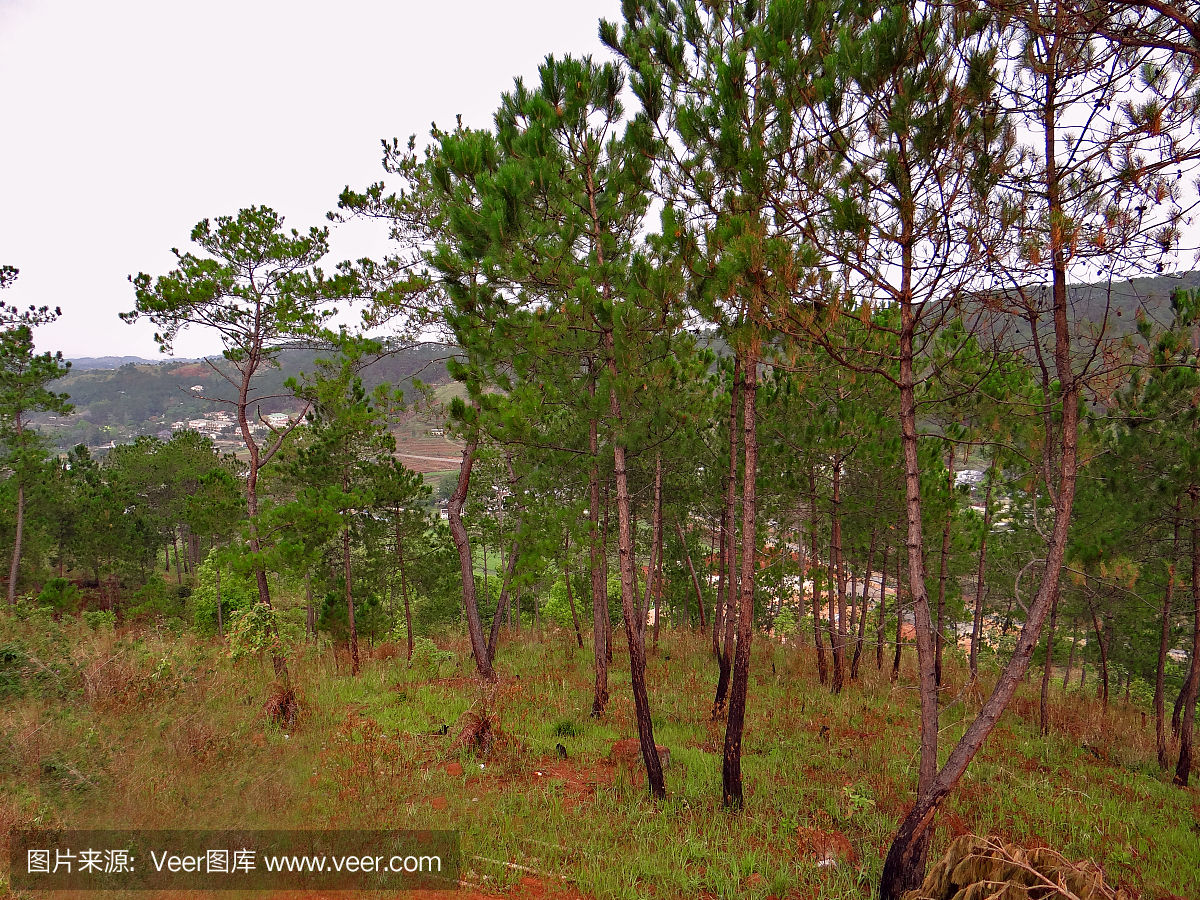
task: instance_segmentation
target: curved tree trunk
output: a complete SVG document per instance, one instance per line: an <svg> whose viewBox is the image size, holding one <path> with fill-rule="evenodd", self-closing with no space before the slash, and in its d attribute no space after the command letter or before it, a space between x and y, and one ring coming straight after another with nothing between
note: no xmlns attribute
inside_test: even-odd
<svg viewBox="0 0 1200 900"><path fill-rule="evenodd" d="M473 562L468 534L462 520L462 510L465 503L479 437L473 435L464 448L457 486L448 503L449 526L452 538L459 556L462 581L463 607L478 675L489 680L495 677L484 636L478 606L473 571Z"/></svg>

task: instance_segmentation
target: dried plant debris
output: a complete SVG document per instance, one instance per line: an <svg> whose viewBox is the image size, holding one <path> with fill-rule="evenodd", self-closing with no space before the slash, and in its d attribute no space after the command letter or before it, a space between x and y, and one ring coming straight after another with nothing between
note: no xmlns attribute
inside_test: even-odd
<svg viewBox="0 0 1200 900"><path fill-rule="evenodd" d="M1091 862L1073 863L1049 848L1024 849L996 838L963 835L952 842L945 857L931 868L920 888L906 894L904 900L1060 900L1126 900L1126 894L1105 885L1103 870Z"/></svg>

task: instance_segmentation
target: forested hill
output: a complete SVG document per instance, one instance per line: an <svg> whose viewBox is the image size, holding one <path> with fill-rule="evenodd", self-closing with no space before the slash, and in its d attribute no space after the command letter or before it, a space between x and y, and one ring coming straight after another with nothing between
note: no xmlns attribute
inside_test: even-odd
<svg viewBox="0 0 1200 900"><path fill-rule="evenodd" d="M61 450L83 443L94 447L170 430L172 423L193 419L222 407L202 397L228 399L234 396L233 387L205 360L151 361L120 357L101 357L74 362L71 374L55 383L55 389L69 394L76 411L67 418L38 417L39 425ZM437 344L427 344L375 361L361 372L368 390L385 381L414 397L413 378L436 387L450 380L445 367L450 348ZM287 394L284 381L312 371L317 352L295 350L282 353L279 366L257 379L256 395ZM263 414L296 409L296 402L285 397L264 400L259 406ZM229 364L217 357L211 362L223 371L230 371ZM114 367L105 364L122 358L130 360Z"/></svg>

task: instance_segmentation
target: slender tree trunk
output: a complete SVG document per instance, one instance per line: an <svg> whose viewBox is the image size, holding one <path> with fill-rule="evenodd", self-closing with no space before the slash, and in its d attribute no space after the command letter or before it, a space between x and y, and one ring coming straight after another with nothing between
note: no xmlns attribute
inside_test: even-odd
<svg viewBox="0 0 1200 900"><path fill-rule="evenodd" d="M829 679L826 659L821 630L821 578L817 539L817 497L815 469L810 466L809 477L809 484L811 500L810 535L813 596L812 603L814 638L818 667L819 682L823 685L827 684Z"/></svg>
<svg viewBox="0 0 1200 900"><path fill-rule="evenodd" d="M23 482L18 481L16 521L14 548L8 584L8 600L10 608L15 607L16 603L16 592L22 548L25 511L25 495Z"/></svg>
<svg viewBox="0 0 1200 900"><path fill-rule="evenodd" d="M216 607L218 636L222 641L224 637L223 624L223 614L221 592L221 575L220 566L218 565L216 573Z"/></svg>
<svg viewBox="0 0 1200 900"><path fill-rule="evenodd" d="M851 667L851 680L857 682L861 655L865 640L866 622L869 605L869 597L871 586L872 572L877 536L877 528L873 524L867 560L861 607L859 614L858 628L856 645Z"/></svg>
<svg viewBox="0 0 1200 900"><path fill-rule="evenodd" d="M514 539L510 548L499 595L492 620L488 641L488 652L489 660L494 663L495 656L498 646L501 622L510 605L511 585L520 549L518 540ZM517 526L519 534L520 519L518 519Z"/></svg>
<svg viewBox="0 0 1200 900"><path fill-rule="evenodd" d="M583 643L580 622L573 596L571 585L569 569L569 561L570 547L569 542L570 538L568 533L565 543L564 552L564 577L566 585L567 594L578 645L579 649L583 647Z"/></svg>
<svg viewBox="0 0 1200 900"><path fill-rule="evenodd" d="M399 520L397 520L396 529L396 548L399 572L401 579L401 592L405 615L407 652L406 659L411 663L414 647L414 641L409 594L407 590L406 572Z"/></svg>
<svg viewBox="0 0 1200 900"><path fill-rule="evenodd" d="M1168 656L1170 633L1170 625L1178 550L1180 505L1177 500L1171 557L1167 569L1167 581L1162 610L1159 651L1156 670L1156 680L1154 701L1157 757L1160 768L1166 770L1169 766L1169 755L1165 724L1165 669Z"/></svg>
<svg viewBox="0 0 1200 900"><path fill-rule="evenodd" d="M713 720L718 719L724 713L731 670L736 616L736 606L739 593L737 555L735 551L737 483L739 440L737 414L743 388L741 381L742 354L735 353L732 382L729 426L730 432L730 463L727 483L725 539L727 543L726 562L728 569L724 616L724 639L719 665L719 675L712 713Z"/></svg>
<svg viewBox="0 0 1200 900"><path fill-rule="evenodd" d="M845 676L846 614L846 584L841 541L840 500L841 460L836 458L833 468L831 515L831 573L836 580L837 598L837 620L835 629L832 621L833 617L831 609L830 635L833 648L833 661L834 665L832 693L839 694L844 685ZM831 584L831 607L833 595Z"/></svg>
<svg viewBox="0 0 1200 900"><path fill-rule="evenodd" d="M313 592L311 582L310 572L306 570L305 577L306 601L306 628L308 636L315 642L318 636L318 629L317 616L313 600Z"/></svg>
<svg viewBox="0 0 1200 900"><path fill-rule="evenodd" d="M881 585L876 636L876 653L877 671L882 671L885 639L886 595L887 564L890 547L885 538L883 550L883 558L880 571Z"/></svg>
<svg viewBox="0 0 1200 900"><path fill-rule="evenodd" d="M890 681L895 682L899 675L902 661L902 628L905 605L902 600L902 587L904 583L901 577L901 564L904 557L903 553L898 552L896 564L896 602L895 606L897 617L893 663Z"/></svg>
<svg viewBox="0 0 1200 900"><path fill-rule="evenodd" d="M699 626L702 630L705 625L703 600L699 581L687 546L685 537L680 525L676 521L676 529L688 566L697 600L699 615ZM690 617L687 613L685 605L685 626L690 628Z"/></svg>
<svg viewBox="0 0 1200 900"><path fill-rule="evenodd" d="M721 658L721 637L723 633L725 598L727 579L727 513L726 509L722 508L719 527L715 530L719 533L718 576L718 584L711 625L713 658L720 664Z"/></svg>
<svg viewBox="0 0 1200 900"><path fill-rule="evenodd" d="M992 507L991 502L998 456L993 455L988 474L982 535L978 561L969 663L971 680L976 680L978 676L978 648L981 637L983 610L983 590L988 536L990 531Z"/></svg>
<svg viewBox="0 0 1200 900"><path fill-rule="evenodd" d="M1191 653L1192 663L1183 695L1183 705L1180 738L1180 750L1173 781L1175 785L1188 787L1192 760L1197 696L1200 691L1200 607L1200 490L1193 488L1191 494L1193 510L1192 533L1192 559L1193 637Z"/></svg>
<svg viewBox="0 0 1200 900"><path fill-rule="evenodd" d="M953 444L950 449L947 485L948 498L950 502L943 527L940 563L937 620L935 636L935 680L938 687L942 685L942 666L945 637L945 613L946 585L948 574L948 560L950 548L951 528L954 512L954 483L955 449Z"/></svg>
<svg viewBox="0 0 1200 900"><path fill-rule="evenodd" d="M743 487L742 555L738 628L722 768L723 804L726 808L740 809L744 804L741 770L741 753L748 686L752 632L753 594L756 563L756 492L757 452L756 399L758 346L756 338L752 343L746 364L744 394L744 441L745 449Z"/></svg>
<svg viewBox="0 0 1200 900"><path fill-rule="evenodd" d="M172 535L172 547L174 552L174 556L177 579L177 584L181 586L182 584L182 569L176 533L173 530Z"/></svg>
<svg viewBox="0 0 1200 900"><path fill-rule="evenodd" d="M1104 707L1107 711L1109 703L1109 675L1107 655L1108 643L1104 630L1101 626L1091 595L1085 588L1085 597L1092 621L1097 640L1101 680L1098 684L1098 699L1102 699Z"/></svg>
<svg viewBox="0 0 1200 900"><path fill-rule="evenodd" d="M1049 722L1048 703L1049 687L1053 663L1053 648L1057 618L1057 608L1060 594L1056 592L1051 603L1050 618L1046 641L1046 653L1044 663L1040 697L1040 727L1042 735L1049 734Z"/></svg>
<svg viewBox="0 0 1200 900"><path fill-rule="evenodd" d="M606 482L604 496L604 519L601 560L605 595L604 607L606 612L605 617L606 638L605 643L605 650L607 662L611 665L613 659L614 645L612 627L612 618L608 614L608 597L607 592L609 559L607 553L607 544L609 536L610 500L610 488Z"/></svg>
<svg viewBox="0 0 1200 900"><path fill-rule="evenodd" d="M665 787L661 763L655 744L645 677L646 658L644 644L638 631L635 617L637 613L634 548L632 528L631 501L628 483L625 447L621 440L615 440L613 445L618 517L618 549L625 628L630 658L631 681L640 746L647 775L648 790L655 799L665 799ZM609 370L614 383L610 388L610 411L615 423L621 423L623 418L615 384L618 380L613 332L607 331L605 335Z"/></svg>
<svg viewBox="0 0 1200 900"><path fill-rule="evenodd" d="M1063 679L1063 688L1064 692L1067 690L1073 666L1077 643L1077 637L1074 622L1071 628L1071 635L1072 641L1068 659L1067 669Z"/></svg>
<svg viewBox="0 0 1200 900"><path fill-rule="evenodd" d="M345 586L345 595L347 606L351 661L351 675L356 677L360 669L360 660L351 577L350 536L349 523L343 525L343 559Z"/></svg>
<svg viewBox="0 0 1200 900"><path fill-rule="evenodd" d="M457 486L448 503L449 524L452 538L459 556L462 580L463 606L478 676L491 681L494 675L483 633L477 602L473 571L473 563L468 535L461 516L469 487L471 473L479 438L472 435L464 448Z"/></svg>
<svg viewBox="0 0 1200 900"><path fill-rule="evenodd" d="M648 590L652 589L654 605L653 645L656 649L658 644L661 614L664 532L662 510L663 495L662 487L663 483L661 450L656 455L655 489L653 530L655 547L652 553L652 568L648 572Z"/></svg>
<svg viewBox="0 0 1200 900"><path fill-rule="evenodd" d="M1048 540L1042 578L1013 653L983 707L948 756L944 765L927 780L927 773L937 768L937 700L928 630L930 624L921 557L920 506L914 381L912 365L911 293L902 291L900 372L902 417L910 520L910 577L917 620L918 652L924 659L921 664L922 752L917 801L900 826L886 857L880 887L880 900L898 900L906 891L917 888L923 879L925 858L938 809L955 786L1007 707L1031 659L1059 582L1066 549L1078 471L1078 431L1080 386L1073 369L1068 311L1065 249L1061 237L1051 241L1050 252L1053 274L1054 365L1061 398L1061 418L1055 423L1051 385L1043 382L1046 399L1043 409L1045 478L1057 481L1054 499L1054 523ZM1047 94L1044 106L1046 179L1050 221L1055 221L1062 213L1059 182L1055 167L1056 79L1046 78ZM905 242L905 270L911 263L911 251Z"/></svg>
<svg viewBox="0 0 1200 900"><path fill-rule="evenodd" d="M593 702L591 714L594 718L602 715L608 701L608 639L609 615L607 595L607 581L604 564L604 551L599 530L600 496L598 462L598 436L596 419L590 419L589 424L589 445L592 458L592 466L589 472L589 536L590 568L593 616L595 677ZM594 378L589 381L589 391L594 397L595 383Z"/></svg>

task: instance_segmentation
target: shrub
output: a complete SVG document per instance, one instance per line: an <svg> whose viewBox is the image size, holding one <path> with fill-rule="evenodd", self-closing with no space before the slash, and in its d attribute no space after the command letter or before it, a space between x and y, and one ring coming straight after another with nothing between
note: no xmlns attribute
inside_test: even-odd
<svg viewBox="0 0 1200 900"><path fill-rule="evenodd" d="M64 578L51 578L43 587L35 602L40 607L52 609L55 613L63 613L74 609L78 604L82 596L78 588Z"/></svg>
<svg viewBox="0 0 1200 900"><path fill-rule="evenodd" d="M217 630L218 561L214 550L197 569L197 585L191 594L194 626L201 634L215 634ZM227 568L222 568L219 575L222 616L227 631L237 614L247 609L258 601L258 591L253 575L237 574Z"/></svg>
<svg viewBox="0 0 1200 900"><path fill-rule="evenodd" d="M228 644L230 658L237 660L251 655L258 656L268 653L274 655L281 653L284 647L278 633L278 624L275 610L265 603L257 602L245 610L237 612L230 624Z"/></svg>
<svg viewBox="0 0 1200 900"><path fill-rule="evenodd" d="M106 629L111 629L115 627L116 619L115 613L108 610L87 610L82 615L82 620L85 625L94 631L100 631Z"/></svg>
<svg viewBox="0 0 1200 900"><path fill-rule="evenodd" d="M448 651L439 650L432 640L426 637L419 637L414 640L413 654L408 668L422 670L428 672L431 676L436 674L444 662L454 661L454 654Z"/></svg>

